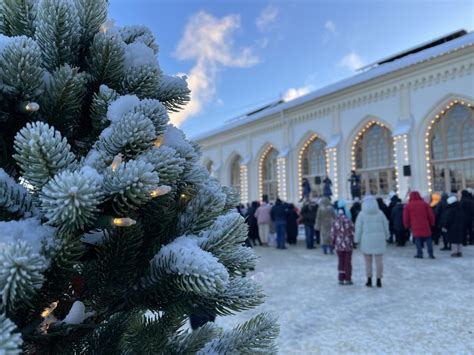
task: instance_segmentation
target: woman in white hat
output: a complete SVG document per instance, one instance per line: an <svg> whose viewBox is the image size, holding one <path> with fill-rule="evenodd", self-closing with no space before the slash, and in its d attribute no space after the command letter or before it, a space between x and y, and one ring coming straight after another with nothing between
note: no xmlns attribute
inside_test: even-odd
<svg viewBox="0 0 474 355"><path fill-rule="evenodd" d="M389 228L387 219L384 214L380 211L377 201L373 196L366 196L362 204L362 210L357 217L355 229L356 235L355 241L360 244L360 248L364 255L366 268L367 281L366 286L372 288L372 266L373 260L375 258L377 283L377 287L383 287L381 282L383 270L383 262L382 257L386 247L386 241L389 236Z"/></svg>

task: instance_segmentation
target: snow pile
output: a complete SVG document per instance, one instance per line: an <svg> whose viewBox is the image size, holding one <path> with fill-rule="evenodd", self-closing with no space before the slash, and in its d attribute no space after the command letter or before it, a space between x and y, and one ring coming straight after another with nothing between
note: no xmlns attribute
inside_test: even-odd
<svg viewBox="0 0 474 355"><path fill-rule="evenodd" d="M99 160L101 157L101 155L98 150L94 149L91 149L88 154L84 160L84 164L87 166L95 166L95 165Z"/></svg>
<svg viewBox="0 0 474 355"><path fill-rule="evenodd" d="M97 170L91 167L86 165L81 168L80 172L82 176L88 179L93 180L96 184L101 185L103 181L103 176L97 172Z"/></svg>
<svg viewBox="0 0 474 355"><path fill-rule="evenodd" d="M124 67L126 71L132 68L148 65L154 68L158 68L158 62L152 49L143 43L139 42L133 42L135 43L128 44L125 50L124 63Z"/></svg>
<svg viewBox="0 0 474 355"><path fill-rule="evenodd" d="M42 225L39 219L35 218L30 218L25 220L2 222L0 222L0 249L4 249L7 245L15 243L19 241L25 241L32 249L33 253L40 254L43 245L52 245L54 238L55 228L48 226Z"/></svg>
<svg viewBox="0 0 474 355"><path fill-rule="evenodd" d="M163 144L170 147L174 148L178 150L185 151L191 150L193 149L191 145L185 138L184 133L173 125L172 124L168 124L167 128L164 134L163 140Z"/></svg>
<svg viewBox="0 0 474 355"><path fill-rule="evenodd" d="M161 248L159 252L154 258L160 265L166 268L168 273L173 273L182 276L192 276L201 278L210 283L217 289L223 288L228 283L229 275L226 269L215 256L201 249L198 245L198 239L188 236L183 236L176 239L171 243Z"/></svg>
<svg viewBox="0 0 474 355"><path fill-rule="evenodd" d="M107 115L107 119L112 122L116 122L120 120L123 116L125 114L131 111L134 107L140 103L140 99L134 95L125 95L120 97L111 103L108 108Z"/></svg>

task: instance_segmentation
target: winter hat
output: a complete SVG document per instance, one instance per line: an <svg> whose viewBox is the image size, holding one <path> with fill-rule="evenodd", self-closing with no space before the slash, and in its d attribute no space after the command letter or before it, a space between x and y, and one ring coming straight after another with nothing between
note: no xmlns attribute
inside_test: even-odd
<svg viewBox="0 0 474 355"><path fill-rule="evenodd" d="M339 210L343 210L343 211L347 218L351 219L351 214L349 208L348 210L347 205L345 201L341 199L337 201L337 207Z"/></svg>
<svg viewBox="0 0 474 355"><path fill-rule="evenodd" d="M456 202L457 202L457 200L456 196L450 196L447 200L448 205L450 205Z"/></svg>
<svg viewBox="0 0 474 355"><path fill-rule="evenodd" d="M441 199L441 195L437 193L434 193L431 197L431 202L430 207L434 207L439 203Z"/></svg>
<svg viewBox="0 0 474 355"><path fill-rule="evenodd" d="M365 197L364 195L363 202L365 202L371 200L375 200L375 197L372 195L366 195Z"/></svg>

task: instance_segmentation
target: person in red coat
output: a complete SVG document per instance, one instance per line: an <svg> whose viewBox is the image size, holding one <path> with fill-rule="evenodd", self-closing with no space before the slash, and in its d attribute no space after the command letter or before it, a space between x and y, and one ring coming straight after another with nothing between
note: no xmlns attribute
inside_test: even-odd
<svg viewBox="0 0 474 355"><path fill-rule="evenodd" d="M415 242L417 250L416 258L423 258L423 253L422 249L423 241L425 241L428 247L428 253L430 258L434 260L432 240L432 228L435 223L435 219L434 214L429 204L425 202L417 191L411 191L409 197L409 202L405 207L403 213L403 223L406 229L411 229Z"/></svg>

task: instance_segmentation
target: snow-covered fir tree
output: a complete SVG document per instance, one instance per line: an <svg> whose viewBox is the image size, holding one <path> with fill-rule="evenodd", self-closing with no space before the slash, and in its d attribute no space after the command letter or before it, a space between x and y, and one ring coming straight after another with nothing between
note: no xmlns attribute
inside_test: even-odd
<svg viewBox="0 0 474 355"><path fill-rule="evenodd" d="M250 249L242 246L247 232L243 218L234 211L239 198L234 190L219 185L198 162L200 155L198 146L169 122L168 112L181 110L190 98L185 77L166 76L157 62L158 47L150 30L142 26L115 27L107 18L107 0L0 0L0 353L159 354L241 354L274 352L278 328L272 316L263 313L234 329L224 331L210 322L193 332L184 327L190 315L223 316L255 307L263 302L262 288L251 279L242 276L255 265L256 257Z"/></svg>

